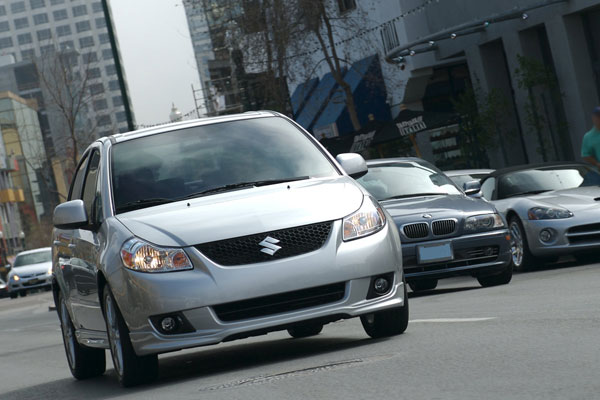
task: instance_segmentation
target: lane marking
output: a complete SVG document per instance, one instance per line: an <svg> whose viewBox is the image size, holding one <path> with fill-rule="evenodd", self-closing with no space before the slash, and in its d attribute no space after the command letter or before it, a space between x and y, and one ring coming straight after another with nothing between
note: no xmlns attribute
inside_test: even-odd
<svg viewBox="0 0 600 400"><path fill-rule="evenodd" d="M420 319L410 320L410 323L457 323L476 322L480 322L492 320L497 319L497 317L485 317L481 318L446 318L424 319Z"/></svg>

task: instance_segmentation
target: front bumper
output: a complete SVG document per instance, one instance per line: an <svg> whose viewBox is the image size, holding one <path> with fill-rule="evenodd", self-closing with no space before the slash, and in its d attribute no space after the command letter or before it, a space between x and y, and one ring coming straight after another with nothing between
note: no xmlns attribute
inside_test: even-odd
<svg viewBox="0 0 600 400"><path fill-rule="evenodd" d="M10 280L8 284L9 292L14 293L21 292L34 289L45 288L50 287L52 283L52 274L40 274L40 275L22 278L18 281Z"/></svg>
<svg viewBox="0 0 600 400"><path fill-rule="evenodd" d="M109 278L109 284L130 331L130 335L133 346L138 355L154 354L207 345L281 329L304 321L315 320L330 322L337 319L353 317L403 305L405 301L400 242L395 228L388 223L381 231L368 237L348 242L341 241L341 221L335 221L329 238L321 249L301 255L262 263L227 267L215 264L193 247L185 249L195 266L195 270L164 274L147 274L121 269ZM342 297L330 303L229 321L225 321L219 318L215 309L224 304L294 292L343 282L345 289ZM181 313L193 328L193 332L171 335L162 334L152 323L150 317ZM389 292L383 296L367 299L372 278L386 274L393 276L393 283Z"/></svg>
<svg viewBox="0 0 600 400"><path fill-rule="evenodd" d="M557 256L579 252L591 251L600 249L600 214L598 210L590 211L577 212L574 217L570 218L554 220L522 220L523 225L527 236L529 248L532 254L539 257L550 257ZM540 240L540 232L545 229L550 230L553 235L552 240L546 243Z"/></svg>
<svg viewBox="0 0 600 400"><path fill-rule="evenodd" d="M455 256L454 260L439 263L425 264L419 264L417 260L417 248L423 242L403 243L403 265L406 282L422 279L441 279L460 275L484 276L502 272L511 261L511 254L510 243L507 239L509 234L507 230L498 230L490 232L474 234L457 237L426 242L426 244L445 243L450 242Z"/></svg>

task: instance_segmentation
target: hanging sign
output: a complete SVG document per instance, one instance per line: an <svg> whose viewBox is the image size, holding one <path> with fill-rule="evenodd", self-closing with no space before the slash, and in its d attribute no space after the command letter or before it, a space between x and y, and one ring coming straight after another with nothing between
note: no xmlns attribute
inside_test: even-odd
<svg viewBox="0 0 600 400"><path fill-rule="evenodd" d="M353 142L350 152L354 153L357 152L361 152L367 149L370 145L375 135L376 131L372 131L364 134L356 135Z"/></svg>
<svg viewBox="0 0 600 400"><path fill-rule="evenodd" d="M403 121L396 124L401 136L405 136L417 133L421 131L427 130L427 126L422 116L418 116L407 121Z"/></svg>

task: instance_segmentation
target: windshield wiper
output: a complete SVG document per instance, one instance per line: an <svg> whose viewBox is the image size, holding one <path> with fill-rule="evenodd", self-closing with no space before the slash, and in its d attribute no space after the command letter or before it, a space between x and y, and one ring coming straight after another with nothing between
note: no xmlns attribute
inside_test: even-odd
<svg viewBox="0 0 600 400"><path fill-rule="evenodd" d="M539 194L550 191L551 190L535 190L531 191L527 191L515 193L507 196L504 198L509 198L513 197L529 195L534 195Z"/></svg>
<svg viewBox="0 0 600 400"><path fill-rule="evenodd" d="M297 177L281 179L265 180L257 181L243 182L232 184L225 185L212 188L202 191L190 194L179 198L174 201L176 201L194 198L199 197L206 195L220 193L234 190L247 188L264 186L273 185L281 183L291 182L309 179L311 178L308 176L300 176L302 177Z"/></svg>
<svg viewBox="0 0 600 400"><path fill-rule="evenodd" d="M162 198L151 198L147 199L142 199L126 203L117 207L117 212L122 212L131 211L142 208L155 206L174 202L174 199Z"/></svg>
<svg viewBox="0 0 600 400"><path fill-rule="evenodd" d="M393 200L398 199L410 198L428 196L446 196L449 194L447 193L417 193L413 194L410 194L394 196L380 200L381 201Z"/></svg>

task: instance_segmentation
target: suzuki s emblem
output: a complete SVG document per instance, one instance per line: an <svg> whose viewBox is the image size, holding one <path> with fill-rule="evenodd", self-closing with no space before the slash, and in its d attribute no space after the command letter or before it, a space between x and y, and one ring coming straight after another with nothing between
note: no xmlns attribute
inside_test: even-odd
<svg viewBox="0 0 600 400"><path fill-rule="evenodd" d="M267 236L263 241L259 243L259 245L264 247L261 249L261 252L268 254L272 256L283 247L276 245L281 242L277 239Z"/></svg>
<svg viewBox="0 0 600 400"><path fill-rule="evenodd" d="M432 215L430 214L423 214L422 217L426 219L431 219L432 217Z"/></svg>

